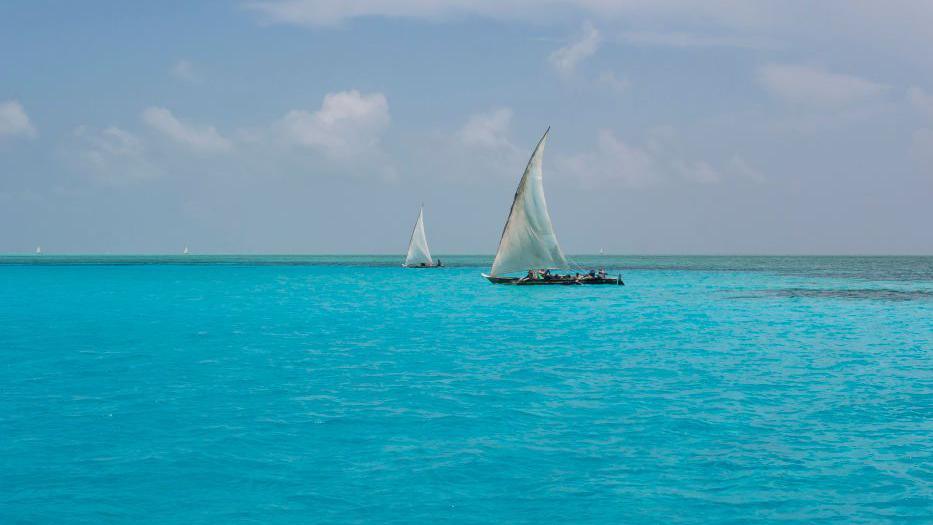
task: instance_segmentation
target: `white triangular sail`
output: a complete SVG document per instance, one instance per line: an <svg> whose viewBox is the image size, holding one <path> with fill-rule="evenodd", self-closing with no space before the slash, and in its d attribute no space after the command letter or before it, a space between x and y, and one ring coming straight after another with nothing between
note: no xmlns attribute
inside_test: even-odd
<svg viewBox="0 0 933 525"><path fill-rule="evenodd" d="M570 267L558 243L548 212L543 188L542 165L543 152L549 130L549 127L537 145L528 163L517 189L508 219L502 233L494 262L491 269L491 275L499 275L536 269L561 269Z"/></svg>
<svg viewBox="0 0 933 525"><path fill-rule="evenodd" d="M431 257L426 238L423 221L423 206L420 211L412 233L405 262L405 266L421 266L419 265L433 266L434 263Z"/></svg>

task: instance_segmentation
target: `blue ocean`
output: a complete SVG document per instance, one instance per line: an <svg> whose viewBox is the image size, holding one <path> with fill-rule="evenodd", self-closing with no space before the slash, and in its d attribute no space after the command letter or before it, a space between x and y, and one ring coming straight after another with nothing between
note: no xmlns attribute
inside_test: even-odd
<svg viewBox="0 0 933 525"><path fill-rule="evenodd" d="M622 274L627 286L495 286L482 279L491 257L442 257L445 269L402 269L400 257L197 256L184 257L46 256L0 258L0 523L594 523L933 523L933 257L577 257L578 263Z"/></svg>

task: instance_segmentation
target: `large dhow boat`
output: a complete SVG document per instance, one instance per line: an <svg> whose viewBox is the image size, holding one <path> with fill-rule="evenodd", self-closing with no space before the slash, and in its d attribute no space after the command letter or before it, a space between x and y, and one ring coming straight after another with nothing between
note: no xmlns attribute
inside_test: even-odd
<svg viewBox="0 0 933 525"><path fill-rule="evenodd" d="M432 259L426 238L423 220L423 205L422 205L411 236L404 266L408 268L432 268L441 266L441 261Z"/></svg>
<svg viewBox="0 0 933 525"><path fill-rule="evenodd" d="M568 274L552 273L552 270L564 270L572 268L560 247L550 219L543 189L542 156L550 127L538 143L529 161L516 191L509 215L502 233L496 255L489 275L483 274L486 279L495 284L530 285L575 285L602 284L623 285L622 277L608 277L603 270L584 272L577 271ZM507 275L517 273L525 274L521 276Z"/></svg>

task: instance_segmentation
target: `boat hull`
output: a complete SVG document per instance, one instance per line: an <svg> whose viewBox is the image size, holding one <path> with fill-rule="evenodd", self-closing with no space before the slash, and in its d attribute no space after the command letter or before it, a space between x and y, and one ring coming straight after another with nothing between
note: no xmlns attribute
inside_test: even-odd
<svg viewBox="0 0 933 525"><path fill-rule="evenodd" d="M524 286L563 285L625 285L620 276L617 278L591 278L569 279L555 279L551 280L537 279L533 280L529 279L514 277L501 277L482 274L488 281L494 284L500 284Z"/></svg>

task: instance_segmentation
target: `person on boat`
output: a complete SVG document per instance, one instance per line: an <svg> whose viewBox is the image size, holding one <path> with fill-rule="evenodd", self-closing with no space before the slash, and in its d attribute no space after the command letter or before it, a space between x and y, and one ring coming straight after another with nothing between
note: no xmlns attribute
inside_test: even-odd
<svg viewBox="0 0 933 525"><path fill-rule="evenodd" d="M605 279L606 277L606 272L604 268L600 268L598 273L598 277L601 279Z"/></svg>
<svg viewBox="0 0 933 525"><path fill-rule="evenodd" d="M438 257L436 265L437 267L441 267L442 265L441 261Z"/></svg>

